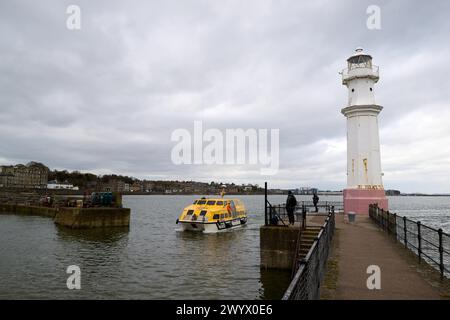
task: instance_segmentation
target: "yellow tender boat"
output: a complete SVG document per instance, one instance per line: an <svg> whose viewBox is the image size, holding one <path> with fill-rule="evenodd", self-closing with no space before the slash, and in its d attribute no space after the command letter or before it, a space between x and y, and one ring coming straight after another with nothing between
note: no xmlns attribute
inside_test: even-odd
<svg viewBox="0 0 450 320"><path fill-rule="evenodd" d="M181 224L183 230L207 232L216 232L242 226L246 224L247 220L246 210L244 205L241 200L237 199L211 198L202 198L194 201L194 203L185 208L177 221L177 224Z"/></svg>

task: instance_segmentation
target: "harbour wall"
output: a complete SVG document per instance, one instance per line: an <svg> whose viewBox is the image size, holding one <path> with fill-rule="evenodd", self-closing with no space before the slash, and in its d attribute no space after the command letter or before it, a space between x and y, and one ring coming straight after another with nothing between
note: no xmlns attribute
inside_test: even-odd
<svg viewBox="0 0 450 320"><path fill-rule="evenodd" d="M260 242L261 264L262 268L267 269L292 270L298 236L299 228L290 227L266 226L262 226L260 229Z"/></svg>
<svg viewBox="0 0 450 320"><path fill-rule="evenodd" d="M23 190L17 191L1 189L0 192L0 203L23 204L33 205L37 205L39 202L39 200L42 196L42 194L38 192L34 191Z"/></svg>
<svg viewBox="0 0 450 320"><path fill-rule="evenodd" d="M57 224L74 228L87 228L122 227L128 227L130 222L130 208L59 208L54 218L54 222Z"/></svg>
<svg viewBox="0 0 450 320"><path fill-rule="evenodd" d="M129 227L130 219L130 208L111 208L107 207L91 208L74 208L64 207L56 208L39 206L21 205L2 203L0 205L0 214L34 215L52 218L56 224L74 229L89 228L122 227Z"/></svg>

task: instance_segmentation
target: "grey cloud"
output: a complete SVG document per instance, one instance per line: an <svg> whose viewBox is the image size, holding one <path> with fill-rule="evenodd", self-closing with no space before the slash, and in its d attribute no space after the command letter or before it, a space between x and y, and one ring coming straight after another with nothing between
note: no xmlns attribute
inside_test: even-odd
<svg viewBox="0 0 450 320"><path fill-rule="evenodd" d="M345 67L345 60L357 46L362 46L373 55L375 64L381 65L381 78L376 90L377 101L385 107L380 119L385 184L387 188L402 188L406 191L449 191L450 183L436 178L449 173L446 161L434 162L427 170L418 160L394 150L414 144L407 133L408 127L396 128L402 120L420 109L437 118L449 100L448 62L449 4L445 1L431 1L423 4L406 1L378 1L382 15L382 29L374 32L366 28L366 9L373 1L210 1L76 1L82 11L82 30L67 31L65 9L72 1L5 1L0 3L0 160L5 163L38 160L52 167L99 172L115 172L149 178L215 180L262 183L266 177L260 176L258 168L231 166L174 166L170 160L170 133L177 128L192 129L194 120L202 120L206 128L280 128L280 172L270 179L275 186L294 187L305 184L341 190L345 185L345 119L339 112L346 102L346 89L341 84L338 72ZM437 136L448 135L448 128L420 139L419 145L435 143ZM401 174L414 167L415 179ZM430 149L430 158L443 155ZM420 130L428 131L433 125L432 121ZM421 183L427 175L436 181Z"/></svg>

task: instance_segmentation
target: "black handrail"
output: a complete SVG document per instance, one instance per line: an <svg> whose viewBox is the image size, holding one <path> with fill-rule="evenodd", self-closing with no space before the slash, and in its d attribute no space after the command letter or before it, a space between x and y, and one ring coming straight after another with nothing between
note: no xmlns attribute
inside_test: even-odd
<svg viewBox="0 0 450 320"><path fill-rule="evenodd" d="M339 211L343 211L343 202L333 201L326 201L320 202L317 206L319 212L315 212L315 204L311 201L298 201L296 206L294 210L295 220L299 222L302 228L306 227L306 214L311 215L326 215L333 210L333 212ZM287 212L285 203L275 205L270 203L268 199L268 195L267 182L265 182L264 202L265 226L272 225L272 226L279 225L286 226L285 220L287 219ZM277 223L281 221L281 224Z"/></svg>
<svg viewBox="0 0 450 320"><path fill-rule="evenodd" d="M320 299L320 284L322 281L325 274L327 260L335 227L335 215L334 209L329 212L325 223L322 225L321 230L315 239L305 258L297 262L299 267L294 270L295 274L291 281L291 282L283 296L282 300L301 300Z"/></svg>
<svg viewBox="0 0 450 320"><path fill-rule="evenodd" d="M447 265L450 264L450 248L445 247L450 245L450 235L446 233L441 229L437 229L423 224L419 221L414 221L409 219L405 216L400 216L396 214L391 214L374 204L369 206L369 215L380 227L394 237L407 248L414 252L418 256L419 262L424 261L437 268L442 278L450 276L450 270Z"/></svg>

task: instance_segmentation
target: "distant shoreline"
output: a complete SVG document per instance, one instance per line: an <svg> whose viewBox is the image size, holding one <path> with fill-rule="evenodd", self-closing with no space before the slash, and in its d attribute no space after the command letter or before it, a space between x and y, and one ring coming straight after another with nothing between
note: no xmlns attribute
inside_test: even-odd
<svg viewBox="0 0 450 320"><path fill-rule="evenodd" d="M85 193L89 194L93 192L99 192L101 191L85 190L76 190L54 189L28 189L0 188L0 192L21 193L33 193L46 194L69 195L84 195ZM121 192L122 195L168 195L166 196L175 195L197 195L219 196L219 194L215 193L184 192L174 192L170 193L160 192L132 192L128 191L126 192ZM450 194L433 194L411 193L406 193L398 195L386 195L390 197L403 197L407 196L412 197L450 197ZM264 190L261 191L251 192L224 193L227 195L264 195ZM338 191L322 192L318 191L318 196L341 196L344 194ZM288 190L276 191L268 190L268 195L287 195ZM296 196L312 196L312 194L293 194Z"/></svg>

